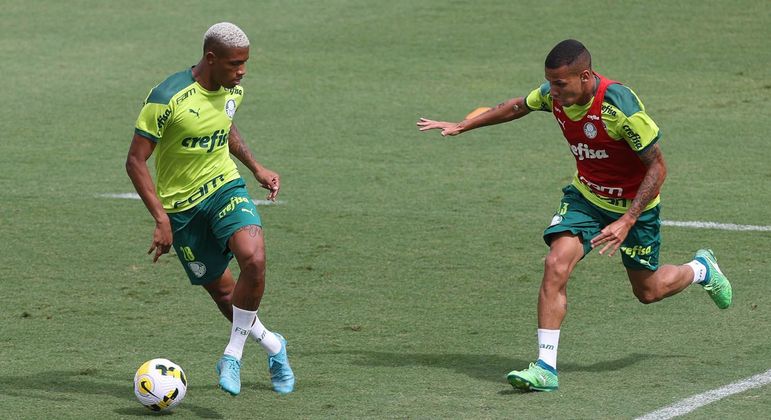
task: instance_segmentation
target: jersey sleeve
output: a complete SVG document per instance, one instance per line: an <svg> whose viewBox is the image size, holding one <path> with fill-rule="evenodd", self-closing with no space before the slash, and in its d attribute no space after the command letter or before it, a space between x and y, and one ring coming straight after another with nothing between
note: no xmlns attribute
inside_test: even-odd
<svg viewBox="0 0 771 420"><path fill-rule="evenodd" d="M135 133L156 143L162 138L165 129L171 121L173 110L170 103L159 103L151 101L152 92L145 101L135 124Z"/></svg>
<svg viewBox="0 0 771 420"><path fill-rule="evenodd" d="M552 112L552 101L550 93L550 88L548 82L547 82L530 92L525 99L526 106L532 111L545 111Z"/></svg>
<svg viewBox="0 0 771 420"><path fill-rule="evenodd" d="M624 139L635 152L639 153L658 141L659 137L659 128L647 113L643 104L637 96L631 89L624 85L618 84L613 84L608 87L605 96L605 101L614 107L620 114L615 123L615 130L620 137Z"/></svg>
<svg viewBox="0 0 771 420"><path fill-rule="evenodd" d="M640 111L628 117L627 117L622 126L622 136L629 145L634 151L639 153L658 141L659 137L659 128L653 120L644 111Z"/></svg>

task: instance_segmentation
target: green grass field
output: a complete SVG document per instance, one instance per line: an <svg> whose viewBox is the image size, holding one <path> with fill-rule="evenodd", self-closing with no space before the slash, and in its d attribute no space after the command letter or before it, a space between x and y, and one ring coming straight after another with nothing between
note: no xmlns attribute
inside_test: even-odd
<svg viewBox="0 0 771 420"><path fill-rule="evenodd" d="M734 286L734 307L720 312L697 286L655 305L641 305L632 294L618 256L610 260L593 253L577 267L569 287L570 307L559 348L560 391L547 394L520 394L505 383L506 372L524 367L536 357L536 301L546 247L540 238L574 170L573 160L552 117L545 113L449 139L415 129L418 117L457 120L473 108L524 95L543 82L543 58L557 41L571 37L582 40L592 52L596 70L633 87L662 131L662 147L671 170L662 195L664 220L771 225L771 172L768 134L771 130L771 16L767 1L604 2L408 1L121 2L4 0L0 9L0 52L4 82L0 160L0 260L5 284L0 313L0 418L133 418L151 414L133 398L132 376L141 363L156 356L172 359L186 370L190 384L186 399L169 418L634 418L689 397L768 370L771 351L770 233L663 227L662 261L682 263L699 247L712 246ZM243 26L252 41L245 100L235 120L259 161L282 174L281 205L261 207L268 249L268 287L260 313L267 327L285 334L298 381L295 394L279 397L270 390L264 353L254 342L246 347L242 394L232 399L216 388L214 364L227 342L230 327L201 288L190 286L174 254L153 265L147 254L154 224L140 201L102 198L102 194L134 192L123 166L137 113L148 90L168 75L198 61L203 31L223 19ZM738 394L692 412L689 418L757 418L769 415L769 386ZM253 179L246 179L255 199L265 195Z"/></svg>

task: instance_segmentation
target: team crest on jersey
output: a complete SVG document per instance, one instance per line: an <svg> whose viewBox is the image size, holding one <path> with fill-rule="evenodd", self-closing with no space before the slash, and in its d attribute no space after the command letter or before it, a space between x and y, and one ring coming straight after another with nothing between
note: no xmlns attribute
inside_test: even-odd
<svg viewBox="0 0 771 420"><path fill-rule="evenodd" d="M589 139L593 139L597 137L598 131L595 125L591 122L586 122L583 127L583 131L586 136Z"/></svg>
<svg viewBox="0 0 771 420"><path fill-rule="evenodd" d="M226 102L224 110L227 116L231 119L232 119L236 111L236 103L234 99L230 99Z"/></svg>
<svg viewBox="0 0 771 420"><path fill-rule="evenodd" d="M203 263L196 261L195 262L191 262L187 264L193 274L198 278L200 278L204 276L207 270L206 271L206 267Z"/></svg>

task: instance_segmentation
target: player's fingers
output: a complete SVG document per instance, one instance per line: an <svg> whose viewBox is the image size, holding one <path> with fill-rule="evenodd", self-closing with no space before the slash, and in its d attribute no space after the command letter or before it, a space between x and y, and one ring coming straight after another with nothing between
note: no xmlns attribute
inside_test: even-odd
<svg viewBox="0 0 771 420"><path fill-rule="evenodd" d="M620 242L616 242L613 247L609 255L607 256L611 257L614 256L616 252L619 248L620 244Z"/></svg>
<svg viewBox="0 0 771 420"><path fill-rule="evenodd" d="M607 242L599 252L601 255L605 255L605 254L609 248L613 245L613 242Z"/></svg>
<svg viewBox="0 0 771 420"><path fill-rule="evenodd" d="M600 234L595 237L591 239L590 244L591 242L592 247L596 247L600 245L606 241L607 239L607 234L602 232Z"/></svg>
<svg viewBox="0 0 771 420"><path fill-rule="evenodd" d="M157 247L156 252L154 256L153 262L156 262L159 258L160 256L169 252L171 247L170 245L161 245Z"/></svg>
<svg viewBox="0 0 771 420"><path fill-rule="evenodd" d="M147 253L148 255L152 253L156 248L156 244L154 241L151 245L151 246Z"/></svg>

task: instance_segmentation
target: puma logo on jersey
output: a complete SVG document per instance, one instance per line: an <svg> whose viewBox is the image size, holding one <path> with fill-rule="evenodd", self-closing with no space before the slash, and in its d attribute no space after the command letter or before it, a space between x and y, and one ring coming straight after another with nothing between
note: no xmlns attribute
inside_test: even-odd
<svg viewBox="0 0 771 420"><path fill-rule="evenodd" d="M188 111L191 113L193 113L196 117L200 118L200 117L199 113L200 109L199 107L198 110L193 110L191 107Z"/></svg>
<svg viewBox="0 0 771 420"><path fill-rule="evenodd" d="M596 150L590 149L587 144L582 143L578 143L578 145L569 145L572 152L579 160L592 159L603 159L610 158L605 149Z"/></svg>

